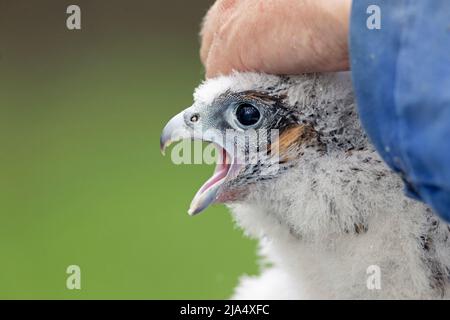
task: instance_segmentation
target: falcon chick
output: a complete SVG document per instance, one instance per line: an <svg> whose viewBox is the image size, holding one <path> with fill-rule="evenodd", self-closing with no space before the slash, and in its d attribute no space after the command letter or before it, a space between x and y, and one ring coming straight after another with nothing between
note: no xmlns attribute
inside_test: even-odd
<svg viewBox="0 0 450 320"><path fill-rule="evenodd" d="M233 299L393 299L449 298L450 278L450 228L422 204L404 196L402 180L386 167L363 131L358 116L349 75L344 73L279 76L251 73L235 73L206 81L197 88L194 94L194 104L170 120L162 132L160 144L163 151L170 143L183 139L198 139L209 142L216 147L219 156L214 174L197 192L189 210L189 214L197 214L213 203L224 203L230 208L236 222L248 236L259 239L262 262L260 275L255 277L244 276L237 287Z"/></svg>

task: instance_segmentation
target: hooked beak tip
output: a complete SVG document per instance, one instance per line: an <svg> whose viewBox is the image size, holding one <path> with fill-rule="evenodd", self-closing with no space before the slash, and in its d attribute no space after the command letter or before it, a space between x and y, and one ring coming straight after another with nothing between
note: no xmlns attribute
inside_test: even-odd
<svg viewBox="0 0 450 320"><path fill-rule="evenodd" d="M184 125L183 112L181 112L170 120L169 121L164 128L160 137L160 150L163 156L165 155L165 152L168 146L174 142L183 138L186 136L191 135L186 133L184 129L182 129Z"/></svg>
<svg viewBox="0 0 450 320"><path fill-rule="evenodd" d="M163 156L165 156L166 146L167 148L168 142L169 141L163 141L162 137L161 136L160 143L160 151Z"/></svg>

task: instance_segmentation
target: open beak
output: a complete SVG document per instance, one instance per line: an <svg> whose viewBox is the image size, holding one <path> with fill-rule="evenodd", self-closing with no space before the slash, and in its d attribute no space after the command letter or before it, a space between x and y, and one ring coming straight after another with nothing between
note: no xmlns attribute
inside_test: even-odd
<svg viewBox="0 0 450 320"><path fill-rule="evenodd" d="M199 140L212 143L216 148L218 156L215 170L211 178L207 180L197 192L192 201L188 211L189 215L194 215L201 212L216 201L220 187L230 175L230 172L236 172L236 165L233 164L233 159L224 146L223 138L216 135L204 135L202 131L187 125L186 121L188 120L189 109L186 110L173 117L166 125L163 130L160 139L160 148L163 155L168 146L175 142L186 139Z"/></svg>

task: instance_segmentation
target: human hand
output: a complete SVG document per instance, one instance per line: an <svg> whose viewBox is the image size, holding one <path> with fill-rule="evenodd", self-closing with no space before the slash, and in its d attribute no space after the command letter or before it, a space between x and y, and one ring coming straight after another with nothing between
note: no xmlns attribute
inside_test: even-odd
<svg viewBox="0 0 450 320"><path fill-rule="evenodd" d="M308 72L317 72L340 71L349 70L348 45L348 35L351 0L217 0L206 15L202 30L201 58L206 70L206 77L210 78L222 74L228 74L234 70L241 71L256 71L275 74L298 74Z"/></svg>

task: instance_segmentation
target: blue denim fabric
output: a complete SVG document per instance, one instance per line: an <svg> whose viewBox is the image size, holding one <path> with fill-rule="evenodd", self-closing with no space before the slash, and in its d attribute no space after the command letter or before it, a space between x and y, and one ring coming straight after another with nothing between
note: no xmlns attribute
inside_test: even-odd
<svg viewBox="0 0 450 320"><path fill-rule="evenodd" d="M352 77L362 122L370 138L383 158L391 168L404 178L407 194L428 204L445 220L450 221L450 0L353 0L350 33L350 50ZM370 15L366 9L371 5L378 5L381 11L381 29L367 29L366 21Z"/></svg>

